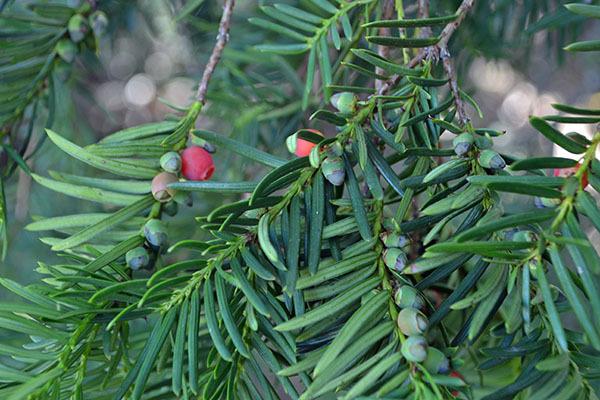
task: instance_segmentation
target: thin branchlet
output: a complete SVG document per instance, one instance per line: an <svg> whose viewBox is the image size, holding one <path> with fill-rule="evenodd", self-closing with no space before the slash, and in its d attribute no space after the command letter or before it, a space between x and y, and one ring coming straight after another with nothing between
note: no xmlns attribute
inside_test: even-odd
<svg viewBox="0 0 600 400"><path fill-rule="evenodd" d="M196 98L200 103L205 104L208 87L211 78L221 57L225 47L229 39L229 33L235 0L226 0L219 26L217 39L208 62L205 68L197 90Z"/></svg>

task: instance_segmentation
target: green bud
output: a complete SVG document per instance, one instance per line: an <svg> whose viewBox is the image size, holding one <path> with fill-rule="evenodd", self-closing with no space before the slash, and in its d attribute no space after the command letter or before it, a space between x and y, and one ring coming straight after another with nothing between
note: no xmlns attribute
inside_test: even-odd
<svg viewBox="0 0 600 400"><path fill-rule="evenodd" d="M402 345L401 350L402 354L408 362L423 362L427 358L428 348L428 344L423 336L409 336Z"/></svg>
<svg viewBox="0 0 600 400"><path fill-rule="evenodd" d="M345 172L343 160L339 157L326 157L322 163L321 170L325 178L332 184L336 186L339 186L343 184L345 179Z"/></svg>
<svg viewBox="0 0 600 400"><path fill-rule="evenodd" d="M145 267L149 265L150 261L150 256L147 250L143 247L137 247L128 251L126 254L126 262L129 267L133 270L138 270Z"/></svg>
<svg viewBox="0 0 600 400"><path fill-rule="evenodd" d="M397 324L400 330L407 336L421 334L427 329L428 321L427 317L420 311L414 308L404 308L399 312L397 319Z"/></svg>
<svg viewBox="0 0 600 400"><path fill-rule="evenodd" d="M101 11L96 11L90 15L89 20L89 25L91 26L95 36L99 37L103 36L106 31L108 24L108 19L105 13Z"/></svg>
<svg viewBox="0 0 600 400"><path fill-rule="evenodd" d="M68 31L72 41L76 43L82 41L89 29L86 20L81 14L77 14L70 18L68 25Z"/></svg>
<svg viewBox="0 0 600 400"><path fill-rule="evenodd" d="M166 153L161 156L160 161L161 168L167 172L176 173L180 171L182 162L181 157L176 151L171 151Z"/></svg>
<svg viewBox="0 0 600 400"><path fill-rule="evenodd" d="M384 244L386 248L396 247L401 248L409 244L408 238L404 235L391 231L386 231L379 235Z"/></svg>
<svg viewBox="0 0 600 400"><path fill-rule="evenodd" d="M487 149L483 150L479 153L478 162L481 166L485 168L496 169L503 169L506 165L504 159L496 152L492 150Z"/></svg>
<svg viewBox="0 0 600 400"><path fill-rule="evenodd" d="M424 366L430 373L435 374L446 374L450 372L450 363L448 358L441 351L436 348L430 347L427 353L427 357L424 362Z"/></svg>
<svg viewBox="0 0 600 400"><path fill-rule="evenodd" d="M491 138L487 135L478 135L475 139L475 144L479 149L483 150L485 149L489 149L493 147L493 142Z"/></svg>
<svg viewBox="0 0 600 400"><path fill-rule="evenodd" d="M524 230L520 230L522 231L515 232L512 237L513 242L514 241L520 241L533 242L535 239L534 233L530 231Z"/></svg>
<svg viewBox="0 0 600 400"><path fill-rule="evenodd" d="M578 179L575 176L571 176L567 178L566 177L566 181L562 188L562 192L565 197L570 197L574 196L579 189L580 184Z"/></svg>
<svg viewBox="0 0 600 400"><path fill-rule="evenodd" d="M290 153L295 153L297 144L297 133L295 133L291 135L286 139L286 144L287 148Z"/></svg>
<svg viewBox="0 0 600 400"><path fill-rule="evenodd" d="M388 268L393 269L391 270L401 271L404 267L407 261L406 255L401 249L397 248L387 248L384 252L384 262Z"/></svg>
<svg viewBox="0 0 600 400"><path fill-rule="evenodd" d="M330 156L336 156L341 157L343 153L343 148L341 144L339 142L335 141L327 146L327 154Z"/></svg>
<svg viewBox="0 0 600 400"><path fill-rule="evenodd" d="M145 238L152 246L159 247L166 245L167 241L167 232L163 222L158 219L149 219L145 224L143 229Z"/></svg>
<svg viewBox="0 0 600 400"><path fill-rule="evenodd" d="M190 207L193 205L193 198L191 193L189 192L179 191L174 194L173 199L176 203Z"/></svg>
<svg viewBox="0 0 600 400"><path fill-rule="evenodd" d="M333 106L342 113L347 114L352 114L356 109L356 103L358 99L353 93L347 92L340 92L342 93L337 93L332 96L330 101Z"/></svg>
<svg viewBox="0 0 600 400"><path fill-rule="evenodd" d="M456 136L453 140L453 144L454 150L457 155L461 156L467 153L471 148L475 140L471 133L466 132Z"/></svg>
<svg viewBox="0 0 600 400"><path fill-rule="evenodd" d="M56 44L56 49L57 53L61 59L68 63L72 63L73 62L78 51L77 47L71 40L67 39L62 39Z"/></svg>
<svg viewBox="0 0 600 400"><path fill-rule="evenodd" d="M395 303L401 308L408 308L423 309L425 305L424 301L418 290L413 287L409 285L403 285L396 290L395 297Z"/></svg>
<svg viewBox="0 0 600 400"><path fill-rule="evenodd" d="M577 132L569 132L564 135L566 136L582 145L586 147L590 145L590 140L586 137Z"/></svg>

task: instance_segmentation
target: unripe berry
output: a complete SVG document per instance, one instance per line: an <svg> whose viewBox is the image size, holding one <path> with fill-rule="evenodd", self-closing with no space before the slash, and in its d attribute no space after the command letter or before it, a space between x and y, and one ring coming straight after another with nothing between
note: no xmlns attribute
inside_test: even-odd
<svg viewBox="0 0 600 400"><path fill-rule="evenodd" d="M347 92L341 92L333 95L330 101L333 106L339 111L344 114L349 114L353 113L356 109L356 103L358 99L353 93Z"/></svg>
<svg viewBox="0 0 600 400"><path fill-rule="evenodd" d="M200 181L208 180L213 174L215 169L212 157L209 152L202 148L197 146L190 146L183 151L181 155L182 164L181 169L182 174L187 180Z"/></svg>
<svg viewBox="0 0 600 400"><path fill-rule="evenodd" d="M394 300L397 305L401 308L408 308L423 309L425 305L424 300L417 289L409 285L403 285L397 289Z"/></svg>
<svg viewBox="0 0 600 400"><path fill-rule="evenodd" d="M577 164L573 167L567 168L555 168L553 171L553 175L556 177L568 177L572 176L578 171L581 166L581 164ZM587 170L583 175L581 180L582 188L586 188L589 184Z"/></svg>
<svg viewBox="0 0 600 400"><path fill-rule="evenodd" d="M397 324L402 333L408 336L421 334L427 329L428 321L427 317L423 313L418 310L414 308L404 308L399 312L397 319Z"/></svg>
<svg viewBox="0 0 600 400"><path fill-rule="evenodd" d="M494 151L489 149L485 149L480 152L478 158L478 162L481 166L485 168L496 169L503 169L506 165L504 160L498 153Z"/></svg>
<svg viewBox="0 0 600 400"><path fill-rule="evenodd" d="M159 247L163 246L167 244L167 232L163 222L158 219L149 219L145 224L143 229L145 238L151 246Z"/></svg>
<svg viewBox="0 0 600 400"><path fill-rule="evenodd" d="M345 179L345 172L343 160L339 157L326 157L323 162L321 166L321 170L325 178L332 184L336 186L339 186L343 184Z"/></svg>
<svg viewBox="0 0 600 400"><path fill-rule="evenodd" d="M155 199L161 202L165 202L170 200L170 198L174 195L175 191L167 188L168 184L173 183L178 181L177 176L166 172L162 172L155 176L152 181L151 188L152 194Z"/></svg>
<svg viewBox="0 0 600 400"><path fill-rule="evenodd" d="M471 133L466 132L454 137L453 142L454 150L457 155L461 156L467 153L471 148L475 140Z"/></svg>
<svg viewBox="0 0 600 400"><path fill-rule="evenodd" d="M379 235L384 244L386 248L395 247L400 248L406 246L409 242L407 237L398 233L391 231L386 231Z"/></svg>
<svg viewBox="0 0 600 400"><path fill-rule="evenodd" d="M428 351L427 357L424 363L425 368L432 374L446 374L450 372L450 363L448 358L441 351L436 348L430 347Z"/></svg>
<svg viewBox="0 0 600 400"><path fill-rule="evenodd" d="M74 60L78 50L76 45L72 41L68 39L62 39L56 44L56 49L57 53L61 59L68 63L72 63Z"/></svg>
<svg viewBox="0 0 600 400"><path fill-rule="evenodd" d="M138 270L144 268L150 264L150 256L147 250L143 247L137 247L128 251L126 254L126 262L129 267L133 270Z"/></svg>
<svg viewBox="0 0 600 400"><path fill-rule="evenodd" d="M177 152L171 151L166 153L161 156L160 161L161 168L167 172L176 173L180 171L182 162L180 156Z"/></svg>
<svg viewBox="0 0 600 400"><path fill-rule="evenodd" d="M96 11L90 15L89 20L89 25L91 26L95 36L99 37L103 36L106 31L108 24L108 19L105 13L101 11Z"/></svg>
<svg viewBox="0 0 600 400"><path fill-rule="evenodd" d="M83 16L79 14L77 14L70 18L68 25L68 30L72 41L76 43L84 39L85 36L89 29L87 22Z"/></svg>
<svg viewBox="0 0 600 400"><path fill-rule="evenodd" d="M407 259L406 256L402 250L398 248L389 248L384 251L384 262L388 268L395 270L400 271L405 267Z"/></svg>
<svg viewBox="0 0 600 400"><path fill-rule="evenodd" d="M424 337L420 336L408 336L402 345L401 350L402 354L408 362L422 362L426 359L428 351L428 345Z"/></svg>
<svg viewBox="0 0 600 400"><path fill-rule="evenodd" d="M297 132L286 139L286 144L289 151L299 157L304 157L309 155L311 151L316 145L316 144L298 137ZM320 131L313 129L308 129L306 130L318 135L323 136L323 135Z"/></svg>

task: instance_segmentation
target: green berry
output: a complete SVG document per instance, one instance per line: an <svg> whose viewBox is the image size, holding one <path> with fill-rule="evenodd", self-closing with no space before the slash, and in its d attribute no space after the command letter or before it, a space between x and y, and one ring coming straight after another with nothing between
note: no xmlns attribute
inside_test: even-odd
<svg viewBox="0 0 600 400"><path fill-rule="evenodd" d="M405 267L407 260L405 253L401 249L397 248L389 248L384 251L384 262L388 268L393 270L400 271Z"/></svg>
<svg viewBox="0 0 600 400"><path fill-rule="evenodd" d="M62 39L56 44L56 49L57 53L61 59L68 63L72 63L73 62L78 51L77 47L71 40L67 39Z"/></svg>
<svg viewBox="0 0 600 400"><path fill-rule="evenodd" d="M181 169L181 163L182 165L181 156L177 152L171 151L162 155L160 159L160 164L162 169L167 172L174 173L178 173Z"/></svg>
<svg viewBox="0 0 600 400"><path fill-rule="evenodd" d="M337 93L332 96L330 101L333 106L340 112L345 114L349 114L353 113L356 109L356 103L358 99L353 93L347 92L340 92L342 93Z"/></svg>
<svg viewBox="0 0 600 400"><path fill-rule="evenodd" d="M137 247L128 251L126 254L126 262L129 267L133 270L138 270L145 267L149 265L150 261L150 256L147 250L143 247Z"/></svg>
<svg viewBox="0 0 600 400"><path fill-rule="evenodd" d="M380 235L381 239L386 247L388 248L392 247L396 247L400 248L406 246L409 242L407 237L398 233L394 232L386 231Z"/></svg>
<svg viewBox="0 0 600 400"><path fill-rule="evenodd" d="M403 285L397 289L395 296L395 303L401 308L407 308L424 309L425 303L421 295L418 290L413 287L409 285Z"/></svg>
<svg viewBox="0 0 600 400"><path fill-rule="evenodd" d="M336 186L339 186L343 184L345 179L345 172L343 160L339 156L331 157L329 156L324 159L321 166L321 170L325 178L332 184Z"/></svg>
<svg viewBox="0 0 600 400"><path fill-rule="evenodd" d="M292 154L296 152L297 142L297 133L295 133L287 137L286 141L286 145L289 152L292 153Z"/></svg>
<svg viewBox="0 0 600 400"><path fill-rule="evenodd" d="M483 150L479 153L478 162L481 166L485 168L496 169L503 169L506 165L504 159L496 152L487 148L486 150Z"/></svg>
<svg viewBox="0 0 600 400"><path fill-rule="evenodd" d="M99 37L103 36L106 31L108 24L108 19L105 13L101 11L96 11L90 15L89 20L89 25L91 26L95 36Z"/></svg>
<svg viewBox="0 0 600 400"><path fill-rule="evenodd" d="M423 336L408 336L402 345L401 350L402 354L408 362L423 362L427 358L428 348L428 344Z"/></svg>
<svg viewBox="0 0 600 400"><path fill-rule="evenodd" d="M467 153L471 148L475 140L471 133L466 132L456 136L453 140L453 144L454 150L457 155L461 156Z"/></svg>
<svg viewBox="0 0 600 400"><path fill-rule="evenodd" d="M163 222L158 219L151 219L146 222L143 229L145 238L152 246L159 247L163 246L167 244L167 232Z"/></svg>
<svg viewBox="0 0 600 400"><path fill-rule="evenodd" d="M68 25L68 31L72 41L76 43L82 41L89 29L86 19L80 14L77 14L70 18Z"/></svg>
<svg viewBox="0 0 600 400"><path fill-rule="evenodd" d="M414 335L422 334L427 328L428 324L428 320L426 316L420 311L414 308L404 308L399 312L397 319L397 324L400 330L407 336Z"/></svg>
<svg viewBox="0 0 600 400"><path fill-rule="evenodd" d="M427 357L424 362L424 366L430 373L435 374L446 374L450 372L450 363L448 358L441 351L436 348L430 347L427 352Z"/></svg>

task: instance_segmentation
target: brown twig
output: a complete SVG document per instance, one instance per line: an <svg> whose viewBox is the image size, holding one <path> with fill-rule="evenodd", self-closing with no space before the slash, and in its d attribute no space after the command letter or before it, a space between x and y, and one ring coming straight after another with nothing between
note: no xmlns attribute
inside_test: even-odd
<svg viewBox="0 0 600 400"><path fill-rule="evenodd" d="M208 85L212 75L222 55L224 49L229 39L229 32L232 14L235 0L226 0L223 9L223 13L221 18L216 42L208 62L204 70L198 89L196 96L197 100L204 105L206 101L206 96L208 89Z"/></svg>
<svg viewBox="0 0 600 400"><path fill-rule="evenodd" d="M467 119L464 109L464 105L460 97L460 94L454 73L454 70L447 47L450 39L463 21L469 11L473 6L475 0L463 0L456 12L458 18L446 25L440 34L440 39L436 45L424 48L406 65L411 69L426 59L431 59L435 61L442 59L447 76L448 75L450 87L456 102L457 112L461 123L466 123ZM381 87L378 93L383 94L398 83L402 76L398 75L394 75ZM428 13L428 0L419 0L419 17L424 17L425 13Z"/></svg>

